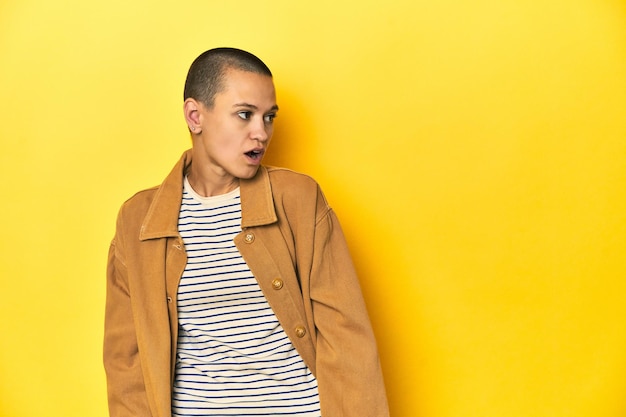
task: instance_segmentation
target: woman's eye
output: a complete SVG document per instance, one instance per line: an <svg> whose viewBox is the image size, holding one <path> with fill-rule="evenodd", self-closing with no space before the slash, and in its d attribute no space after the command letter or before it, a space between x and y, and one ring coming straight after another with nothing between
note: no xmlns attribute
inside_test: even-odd
<svg viewBox="0 0 626 417"><path fill-rule="evenodd" d="M240 111L242 112L238 112L237 114L241 119L245 120L249 120L251 115L251 112L247 111Z"/></svg>
<svg viewBox="0 0 626 417"><path fill-rule="evenodd" d="M276 114L272 113L273 114L268 114L264 116L264 121L267 123L272 123L276 117Z"/></svg>

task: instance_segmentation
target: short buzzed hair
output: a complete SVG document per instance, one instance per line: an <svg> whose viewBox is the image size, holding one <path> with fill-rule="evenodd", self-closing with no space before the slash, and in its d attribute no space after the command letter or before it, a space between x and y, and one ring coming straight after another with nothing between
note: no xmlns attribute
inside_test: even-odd
<svg viewBox="0 0 626 417"><path fill-rule="evenodd" d="M272 73L262 60L250 53L240 49L224 47L207 50L196 58L190 68L186 80L184 90L184 99L192 98L202 103L209 108L213 106L216 95L224 90L224 82L225 74L228 69L235 69L265 75L272 77Z"/></svg>

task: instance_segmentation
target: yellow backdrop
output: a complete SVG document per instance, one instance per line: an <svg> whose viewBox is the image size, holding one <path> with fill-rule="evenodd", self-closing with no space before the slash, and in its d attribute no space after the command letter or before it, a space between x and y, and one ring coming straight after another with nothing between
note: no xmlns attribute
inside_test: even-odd
<svg viewBox="0 0 626 417"><path fill-rule="evenodd" d="M3 0L0 4L0 112L1 228L0 417L106 417L105 382L101 361L105 258L118 206L135 191L159 183L190 143L182 115L182 86L189 63L204 49L225 45L245 48L261 56L275 72L281 110L269 162L316 176L342 220L357 266L381 350L392 414L397 417L533 416L614 417L626 415L626 45L626 4L620 0L439 0L275 2L227 1Z"/></svg>

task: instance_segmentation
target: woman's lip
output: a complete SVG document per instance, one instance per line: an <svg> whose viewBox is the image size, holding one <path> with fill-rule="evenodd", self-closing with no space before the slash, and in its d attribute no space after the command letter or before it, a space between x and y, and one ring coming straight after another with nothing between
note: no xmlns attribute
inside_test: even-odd
<svg viewBox="0 0 626 417"><path fill-rule="evenodd" d="M264 154L264 151L262 150L254 157L250 156L250 154L252 151L247 152L244 154L248 161L253 164L257 165L261 163L262 158Z"/></svg>

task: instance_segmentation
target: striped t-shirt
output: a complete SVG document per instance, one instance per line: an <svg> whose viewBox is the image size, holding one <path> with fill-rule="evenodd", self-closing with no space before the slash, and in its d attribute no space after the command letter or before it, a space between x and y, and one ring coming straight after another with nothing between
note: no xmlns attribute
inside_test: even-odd
<svg viewBox="0 0 626 417"><path fill-rule="evenodd" d="M179 334L172 402L173 416L297 416L320 417L320 409L317 382L288 338L264 296L255 278L235 246L233 239L241 230L241 211L239 189L227 194L213 197L202 197L196 194L185 179L184 190L178 228L184 242L188 260L178 288Z"/></svg>

